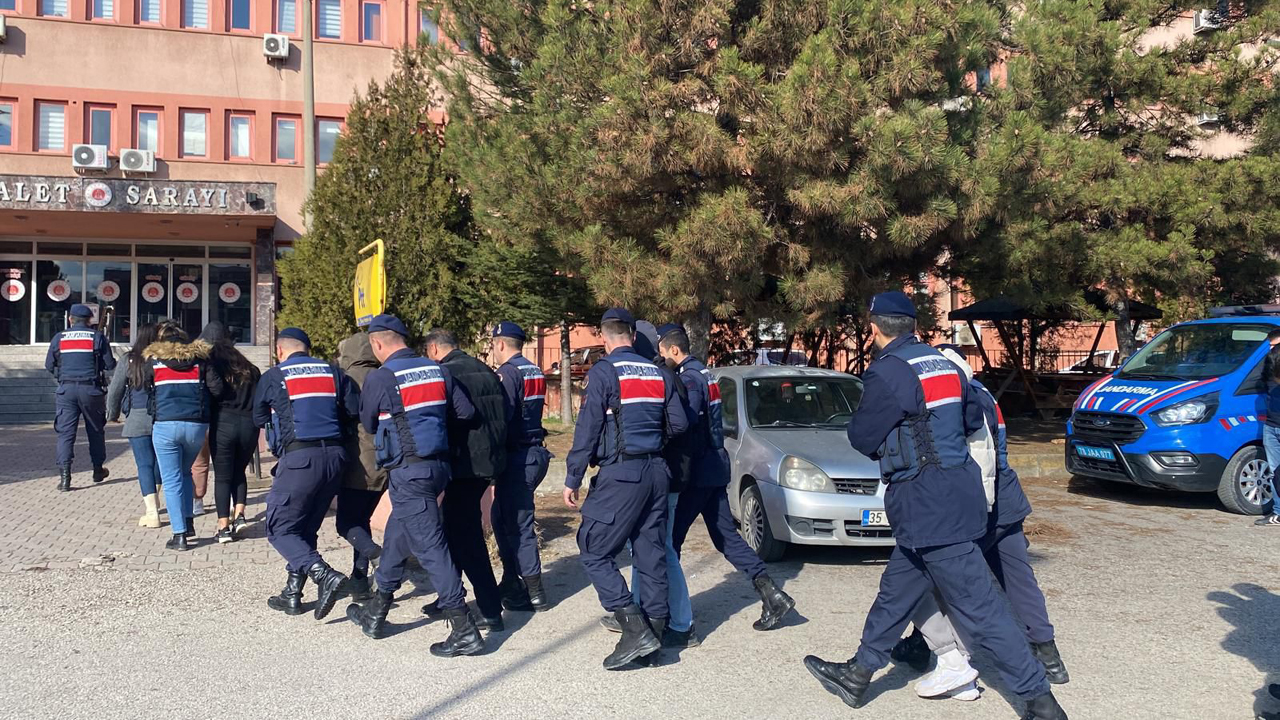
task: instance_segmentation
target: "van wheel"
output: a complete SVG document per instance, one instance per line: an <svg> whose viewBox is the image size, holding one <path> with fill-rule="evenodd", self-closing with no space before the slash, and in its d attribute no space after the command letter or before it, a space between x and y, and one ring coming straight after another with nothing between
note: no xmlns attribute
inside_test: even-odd
<svg viewBox="0 0 1280 720"><path fill-rule="evenodd" d="M740 532L746 542L764 562L773 562L781 559L786 550L787 543L778 540L774 537L758 487L752 484L742 490L740 510L741 515Z"/></svg>
<svg viewBox="0 0 1280 720"><path fill-rule="evenodd" d="M1271 471L1261 449L1256 446L1247 446L1238 451L1227 464L1218 488L1217 494L1224 507L1230 512L1247 515L1261 515L1274 498L1274 491L1271 480Z"/></svg>

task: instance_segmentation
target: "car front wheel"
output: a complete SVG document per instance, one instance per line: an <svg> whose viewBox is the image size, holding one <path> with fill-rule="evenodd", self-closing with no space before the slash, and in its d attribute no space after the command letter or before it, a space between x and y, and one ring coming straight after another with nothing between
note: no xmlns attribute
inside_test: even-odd
<svg viewBox="0 0 1280 720"><path fill-rule="evenodd" d="M1238 451L1228 462L1219 485L1217 493L1220 500L1227 510L1234 513L1249 515L1261 515L1272 502L1274 495L1270 469L1261 448L1254 446L1247 446Z"/></svg>
<svg viewBox="0 0 1280 720"><path fill-rule="evenodd" d="M741 492L741 513L740 532L747 544L755 551L762 561L769 562L780 560L785 552L787 544L774 538L759 489L754 485L749 485Z"/></svg>

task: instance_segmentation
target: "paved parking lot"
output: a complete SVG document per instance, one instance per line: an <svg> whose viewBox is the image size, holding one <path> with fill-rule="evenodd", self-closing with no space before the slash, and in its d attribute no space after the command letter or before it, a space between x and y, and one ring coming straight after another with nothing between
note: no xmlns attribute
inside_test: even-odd
<svg viewBox="0 0 1280 720"><path fill-rule="evenodd" d="M397 632L383 641L369 641L337 612L324 622L279 616L265 608L264 598L277 591L284 572L256 523L249 539L225 547L210 543L212 516L197 521L203 542L194 552L179 555L161 550L167 532L136 527L140 506L128 445L110 428L111 480L90 487L84 443L77 447L76 492L58 494L51 461L53 433L46 427L0 427L0 707L5 717L42 718L376 717L769 718L785 717L1016 718L989 660L978 657L985 697L974 704L914 698L910 669L891 667L875 678L870 706L855 712L821 690L799 663L805 653L846 659L853 651L886 554L883 550L800 550L771 567L799 603L800 617L772 634L751 631L758 604L749 585L700 538L685 550L702 647L666 655L660 668L607 674L598 664L616 640L595 625L600 609L575 557L573 515L546 507L547 575L557 607L539 616L508 614L508 630L489 637L489 651L478 657L440 660L425 651L447 631L417 612L429 596L416 590L400 599L390 618ZM1254 529L1250 519L1225 514L1209 496L1152 493L1050 475L1026 481L1036 511L1029 523L1033 554L1073 683L1055 690L1073 718L1252 718L1256 710L1280 710L1264 691L1280 666L1280 528ZM350 555L329 522L321 538L322 550L341 567ZM250 517L261 517L263 492L251 492Z"/></svg>

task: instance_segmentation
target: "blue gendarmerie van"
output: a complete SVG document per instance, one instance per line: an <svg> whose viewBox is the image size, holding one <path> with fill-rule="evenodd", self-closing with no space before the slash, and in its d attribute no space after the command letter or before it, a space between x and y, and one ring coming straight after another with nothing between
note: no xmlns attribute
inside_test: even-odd
<svg viewBox="0 0 1280 720"><path fill-rule="evenodd" d="M1280 304L1215 308L1207 319L1181 323L1160 333L1128 359L1118 370L1087 388L1077 400L1067 426L1066 469L1073 474L1164 489L1216 493L1228 511L1245 514L1261 514L1273 496L1269 470L1260 440L1266 411L1265 359L1269 348L1266 335L1280 327Z"/></svg>

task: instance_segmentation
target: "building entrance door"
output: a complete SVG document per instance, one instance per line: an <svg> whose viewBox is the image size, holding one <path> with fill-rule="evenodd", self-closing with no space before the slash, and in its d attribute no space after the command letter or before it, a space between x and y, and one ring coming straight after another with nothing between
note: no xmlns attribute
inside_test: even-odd
<svg viewBox="0 0 1280 720"><path fill-rule="evenodd" d="M137 294L137 321L139 325L157 322L165 318L173 318L193 338L199 335L205 321L204 265L199 263L155 263L139 262L138 266Z"/></svg>

